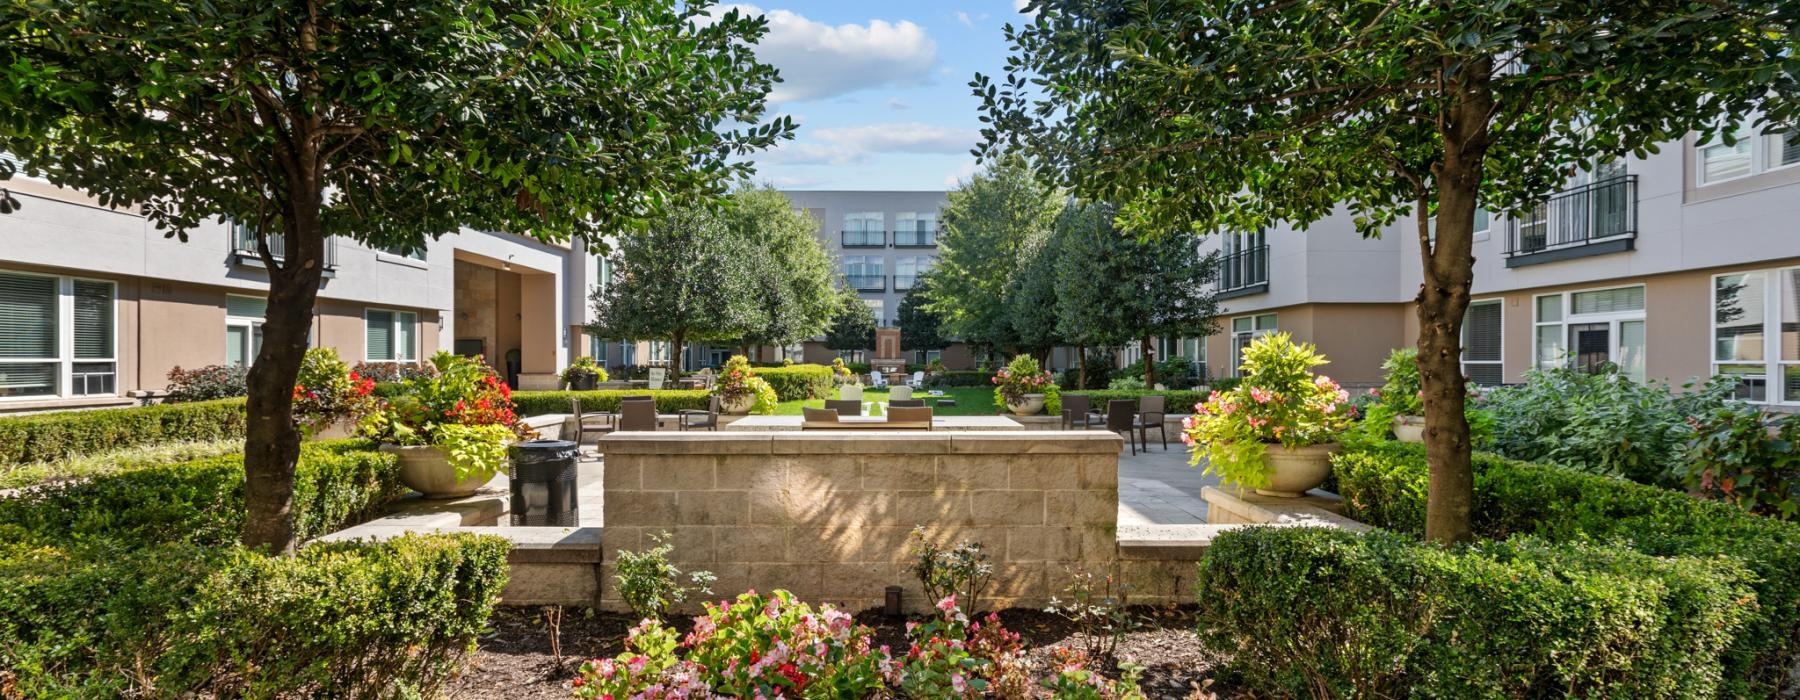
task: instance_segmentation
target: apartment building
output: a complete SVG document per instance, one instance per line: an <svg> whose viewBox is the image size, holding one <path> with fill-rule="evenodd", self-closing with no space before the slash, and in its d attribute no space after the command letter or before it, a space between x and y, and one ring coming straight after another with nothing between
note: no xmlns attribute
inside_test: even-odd
<svg viewBox="0 0 1800 700"><path fill-rule="evenodd" d="M268 276L244 228L215 221L190 232L186 242L166 237L133 209L105 207L88 195L21 174L2 184L24 205L18 212L0 216L0 412L129 404L142 392L164 389L171 368L252 362L260 346ZM315 345L333 347L349 362L418 362L440 349L485 356L519 387L548 387L576 349L585 307L583 290L593 278L591 256L512 235L465 230L429 244L424 250L373 250L348 240L329 240L312 333Z"/></svg>
<svg viewBox="0 0 1800 700"><path fill-rule="evenodd" d="M1616 365L1633 378L1674 382L1719 374L1738 377L1741 398L1800 408L1800 143L1799 132L1744 133L1735 145L1697 145L1691 136L1643 159L1624 159L1572 174L1565 188L1521 218L1478 214L1472 303L1464 322L1464 373L1475 382L1490 384L1520 382L1531 367ZM1342 214L1298 232L1290 227L1212 237L1207 244L1222 252L1220 332L1206 339L1200 356L1211 357L1214 376L1235 373L1241 349L1257 336L1280 329L1317 345L1333 362L1323 370L1351 385L1379 383L1379 363L1390 349L1414 343L1419 328L1413 299L1422 280L1416 223L1400 220L1379 239L1361 239Z"/></svg>

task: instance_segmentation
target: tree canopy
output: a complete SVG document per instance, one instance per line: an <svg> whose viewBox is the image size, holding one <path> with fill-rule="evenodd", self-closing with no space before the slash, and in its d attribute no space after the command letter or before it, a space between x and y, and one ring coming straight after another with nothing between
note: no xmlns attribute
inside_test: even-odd
<svg viewBox="0 0 1800 700"><path fill-rule="evenodd" d="M678 210L655 222L646 233L621 237L610 259L613 271L611 284L591 292L594 319L588 330L600 337L668 340L671 344L670 356L677 370L683 347L690 341L737 339L746 335L762 318L755 294L757 286L749 273L749 240L726 223L722 214L702 205Z"/></svg>
<svg viewBox="0 0 1800 700"><path fill-rule="evenodd" d="M1031 23L1006 30L1014 51L1003 82L979 75L971 85L985 104L984 153L999 159L1023 155L1081 197L1122 203L1130 227L1147 231L1259 230L1281 220L1303 227L1345 206L1364 235L1375 236L1407 214L1415 214L1425 282L1418 293L1419 361L1426 394L1427 451L1432 470L1426 531L1440 542L1467 539L1473 486L1458 337L1472 279L1472 227L1477 206L1516 215L1564 186L1568 167L1591 167L1596 158L1646 154L1695 130L1701 139L1732 138L1733 120L1791 123L1800 64L1800 17L1786 0L1721 3L1637 2L1633 0L1403 3L1369 0L1275 3L1244 0L1145 3L1122 0L1036 0Z"/></svg>
<svg viewBox="0 0 1800 700"><path fill-rule="evenodd" d="M837 309L836 270L831 255L819 241L817 222L796 208L786 196L765 185L734 192L722 214L726 225L742 242L741 255L734 260L747 282L748 330L737 339L743 344L785 346L823 334Z"/></svg>
<svg viewBox="0 0 1800 700"><path fill-rule="evenodd" d="M1051 224L1062 205L1062 197L1035 176L1025 159L1001 157L950 195L941 215L943 229L939 237L940 256L932 271L933 281L928 308L943 317L946 332L967 342L990 349L1015 349L1019 339L1010 318L1012 310L1007 297L1014 277L1027 261L1027 254L1048 235Z"/></svg>
<svg viewBox="0 0 1800 700"><path fill-rule="evenodd" d="M838 297L831 323L827 330L824 344L827 348L840 351L873 349L875 343L876 321L873 310L853 290L841 290Z"/></svg>
<svg viewBox="0 0 1800 700"><path fill-rule="evenodd" d="M929 302L932 274L928 272L919 276L914 285L901 300L897 313L897 325L900 331L902 349L907 350L941 350L955 343L953 339L943 334L943 321L940 315L927 308Z"/></svg>
<svg viewBox="0 0 1800 700"><path fill-rule="evenodd" d="M710 2L643 1L327 0L293 3L229 0L195 3L80 1L0 4L0 147L55 184L87 191L105 204L137 207L160 229L182 238L202 222L226 217L253 227L270 283L263 345L249 376L245 542L285 551L295 547L291 503L299 437L292 417L292 389L307 342L327 236L344 236L375 248L420 247L426 240L467 227L559 240L641 230L672 202L717 196L750 166L734 159L792 135L787 118L763 122L764 100L777 76L752 54L767 22L738 12L715 12ZM282 235L281 257L270 254L271 235Z"/></svg>

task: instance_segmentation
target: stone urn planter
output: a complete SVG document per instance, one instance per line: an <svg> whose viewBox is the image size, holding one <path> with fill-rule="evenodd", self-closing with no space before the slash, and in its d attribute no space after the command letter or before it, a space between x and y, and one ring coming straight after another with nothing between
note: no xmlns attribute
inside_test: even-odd
<svg viewBox="0 0 1800 700"><path fill-rule="evenodd" d="M1015 415L1023 416L1034 415L1042 411L1047 395L1040 393L1024 394L1021 401L1016 402L1008 401L1007 408Z"/></svg>
<svg viewBox="0 0 1800 700"><path fill-rule="evenodd" d="M473 474L459 481L455 468L451 466L441 448L434 446L411 446L383 445L380 450L396 454L398 459L399 479L404 485L420 493L426 498L457 498L472 495L495 476L500 467Z"/></svg>
<svg viewBox="0 0 1800 700"><path fill-rule="evenodd" d="M323 441L347 439L354 436L357 425L355 421L346 417L321 426L303 426L302 430L306 440L311 441Z"/></svg>
<svg viewBox="0 0 1800 700"><path fill-rule="evenodd" d="M597 382L597 375L589 374L572 374L568 381L569 389L576 391L587 391L595 389Z"/></svg>
<svg viewBox="0 0 1800 700"><path fill-rule="evenodd" d="M720 395L720 409L723 414L730 415L747 415L755 401L755 394L749 392L735 396Z"/></svg>
<svg viewBox="0 0 1800 700"><path fill-rule="evenodd" d="M1424 442L1425 420L1422 416L1401 415L1394 417L1391 428L1397 440L1402 442L1419 443Z"/></svg>
<svg viewBox="0 0 1800 700"><path fill-rule="evenodd" d="M1289 448L1279 444L1266 445L1264 460L1269 469L1269 482L1265 487L1253 489L1259 494L1278 497L1301 497L1306 491L1323 483L1331 472L1330 456L1339 451L1340 445L1336 443L1326 443L1295 448Z"/></svg>

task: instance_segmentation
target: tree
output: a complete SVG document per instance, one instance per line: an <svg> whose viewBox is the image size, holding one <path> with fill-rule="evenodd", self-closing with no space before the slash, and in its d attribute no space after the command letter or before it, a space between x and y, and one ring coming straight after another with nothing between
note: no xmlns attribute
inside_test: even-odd
<svg viewBox="0 0 1800 700"><path fill-rule="evenodd" d="M876 323L873 311L853 290L840 290L835 312L825 338L825 347L839 351L872 349L875 343Z"/></svg>
<svg viewBox="0 0 1800 700"><path fill-rule="evenodd" d="M227 218L251 226L270 279L263 344L249 375L245 543L287 552L295 547L292 506L294 464L299 450L291 392L305 350L328 236L346 237L376 248L412 247L465 226L556 240L638 230L670 200L721 194L727 181L749 171L731 156L767 147L793 130L787 119L757 126L775 73L751 54L766 22L730 11L705 19L711 3L379 0L286 2L217 0L205 3L126 2L10 3L0 7L0 146L57 185L85 190L108 206L138 206L159 229L181 238L204 220ZM279 259L269 251L276 235L283 241Z"/></svg>
<svg viewBox="0 0 1800 700"><path fill-rule="evenodd" d="M1689 132L1731 140L1731 120L1761 108L1762 123L1786 123L1793 118L1799 17L1785 0L1716 3L1634 2L1630 0L1396 3L1367 0L1273 3L1245 0L1143 3L1120 0L1036 0L1033 23L1007 32L1015 54L1003 84L979 75L972 84L994 126L986 130L985 154L1025 154L1081 196L1124 203L1126 219L1141 230L1257 230L1282 219L1303 227L1344 205L1366 237L1414 213L1425 280L1418 293L1419 361L1426 398L1429 538L1448 542L1469 538L1472 477L1458 338L1472 278L1472 230L1476 208L1519 214L1563 186L1567 167L1626 154L1643 155Z"/></svg>
<svg viewBox="0 0 1800 700"><path fill-rule="evenodd" d="M1154 387L1157 380L1151 337L1205 336L1215 332L1216 305L1212 291L1217 269L1216 256L1201 255L1197 236L1184 233L1142 237L1115 226L1118 210L1109 204L1082 202L1068 206L1056 223L1056 272L1062 292L1057 307L1059 333L1083 349L1089 345L1111 346L1138 339L1145 351L1144 373L1145 387Z"/></svg>
<svg viewBox="0 0 1800 700"><path fill-rule="evenodd" d="M1058 323L1058 292L1059 280L1056 274L1057 252L1051 235L1032 237L1023 254L1024 261L1009 285L1006 299L1013 336L1021 349L1046 362L1052 349L1063 342ZM1085 284L1094 284L1091 279Z"/></svg>
<svg viewBox="0 0 1800 700"><path fill-rule="evenodd" d="M927 308L943 316L945 329L954 336L987 349L1012 349L1017 345L1006 297L1013 279L1023 265L1033 240L1046 235L1062 202L1054 190L1039 182L1023 158L1001 156L964 186L950 193L942 215L943 230L939 238L940 256L933 270L934 282Z"/></svg>
<svg viewBox="0 0 1800 700"><path fill-rule="evenodd" d="M753 285L745 240L726 225L720 213L698 203L675 211L653 224L648 232L622 238L611 258L614 282L590 294L594 317L587 329L599 337L667 340L670 344L671 369L679 376L681 354L688 341L725 340L741 337L757 322L759 310L752 299Z"/></svg>
<svg viewBox="0 0 1800 700"><path fill-rule="evenodd" d="M904 349L921 350L941 350L950 346L954 341L942 333L942 317L928 309L931 281L930 272L918 277L914 285L902 299L897 312L897 324L900 331L901 345Z"/></svg>
<svg viewBox="0 0 1800 700"><path fill-rule="evenodd" d="M747 301L752 305L748 331L738 340L744 345L771 345L783 347L824 333L838 307L838 293L834 285L836 272L831 257L817 237L817 222L797 209L784 194L766 186L737 190L722 213L727 228L742 241L742 258L749 284Z"/></svg>

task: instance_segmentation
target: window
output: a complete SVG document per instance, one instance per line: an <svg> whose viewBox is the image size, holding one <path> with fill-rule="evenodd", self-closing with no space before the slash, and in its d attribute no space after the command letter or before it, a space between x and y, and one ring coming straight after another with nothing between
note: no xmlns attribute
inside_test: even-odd
<svg viewBox="0 0 1800 700"><path fill-rule="evenodd" d="M895 259L894 290L899 291L909 290L917 284L918 277L929 271L936 259L928 256L919 256L917 257L899 257Z"/></svg>
<svg viewBox="0 0 1800 700"><path fill-rule="evenodd" d="M885 215L879 212L858 212L845 214L842 235L842 245L846 247L881 247L886 245L884 223Z"/></svg>
<svg viewBox="0 0 1800 700"><path fill-rule="evenodd" d="M1501 384L1504 377L1502 356L1503 338L1503 313L1501 299L1471 302L1465 313L1462 329L1462 372L1468 380L1480 385L1489 386Z"/></svg>
<svg viewBox="0 0 1800 700"><path fill-rule="evenodd" d="M1256 337L1273 332L1277 329L1277 314L1261 314L1263 315L1237 317L1232 320L1231 350L1232 376L1238 376L1243 359L1242 353Z"/></svg>
<svg viewBox="0 0 1800 700"><path fill-rule="evenodd" d="M620 342L620 352L621 364L628 367L637 365L636 354L636 342L631 340L624 340Z"/></svg>
<svg viewBox="0 0 1800 700"><path fill-rule="evenodd" d="M1534 364L1541 368L1564 366L1587 371L1597 371L1610 363L1617 366L1625 376L1640 382L1645 380L1647 342L1644 315L1645 304L1644 287L1636 286L1539 296L1535 299L1534 344Z"/></svg>
<svg viewBox="0 0 1800 700"><path fill-rule="evenodd" d="M845 256L843 260L845 274L849 285L857 290L880 291L885 289L885 279L884 262L881 256Z"/></svg>
<svg viewBox="0 0 1800 700"><path fill-rule="evenodd" d="M1752 171L1752 142L1747 132L1741 130L1733 135L1735 143L1728 145L1721 139L1704 146L1699 147L1697 173L1699 184L1704 185L1749 175Z"/></svg>
<svg viewBox="0 0 1800 700"><path fill-rule="evenodd" d="M885 301L881 299L865 299L864 301L870 309L876 326L885 326L890 325L886 322L884 313L885 307Z"/></svg>
<svg viewBox="0 0 1800 700"><path fill-rule="evenodd" d="M413 362L418 359L417 337L418 333L418 321L416 313L408 311L397 311L370 309L365 313L365 359L371 361Z"/></svg>
<svg viewBox="0 0 1800 700"><path fill-rule="evenodd" d="M895 240L894 244L899 247L930 247L936 245L938 223L936 213L901 212L896 214Z"/></svg>
<svg viewBox="0 0 1800 700"><path fill-rule="evenodd" d="M262 298L236 295L226 295L226 365L248 367L253 363L260 350L263 336L263 324L266 314L266 300Z"/></svg>
<svg viewBox="0 0 1800 700"><path fill-rule="evenodd" d="M1717 275L1712 278L1712 370L1715 375L1735 378L1738 382L1736 398L1754 402L1800 403L1800 267L1787 269L1738 272Z"/></svg>
<svg viewBox="0 0 1800 700"><path fill-rule="evenodd" d="M606 367L608 349L610 341L591 335L589 336L590 348L590 355L599 366Z"/></svg>
<svg viewBox="0 0 1800 700"><path fill-rule="evenodd" d="M391 255L413 259L422 261L426 259L426 247L422 244L416 246L403 244L393 246L383 247L378 250Z"/></svg>
<svg viewBox="0 0 1800 700"><path fill-rule="evenodd" d="M0 398L98 395L115 394L116 360L115 313L116 288L112 282L18 273L0 273Z"/></svg>
<svg viewBox="0 0 1800 700"><path fill-rule="evenodd" d="M1475 240L1481 240L1487 236L1491 228L1491 216L1484 206L1477 205L1473 217L1472 235ZM1435 244L1437 221L1435 217L1431 217L1428 221L1428 239Z"/></svg>
<svg viewBox="0 0 1800 700"><path fill-rule="evenodd" d="M1772 135L1773 147L1770 157L1770 167L1774 168L1800 164L1800 125L1786 127Z"/></svg>

